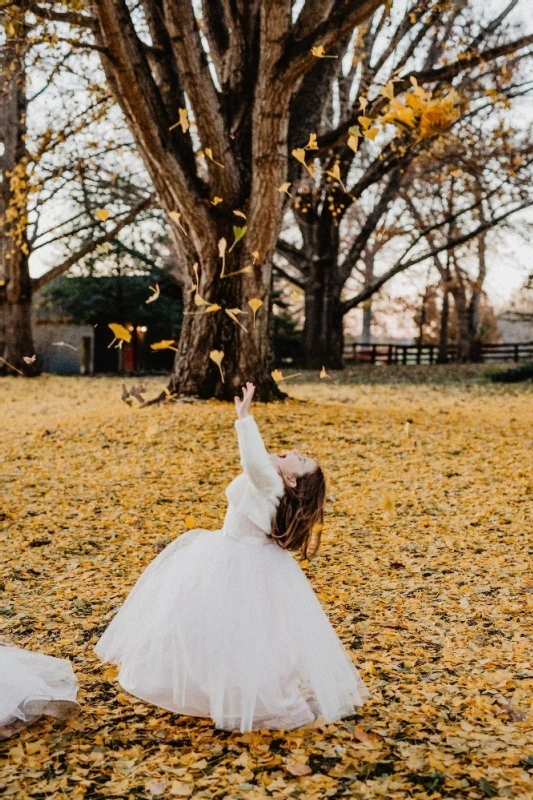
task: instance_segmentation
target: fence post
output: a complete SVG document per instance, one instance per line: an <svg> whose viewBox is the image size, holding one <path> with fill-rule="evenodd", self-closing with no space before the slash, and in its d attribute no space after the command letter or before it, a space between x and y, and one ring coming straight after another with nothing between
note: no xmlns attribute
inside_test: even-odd
<svg viewBox="0 0 533 800"><path fill-rule="evenodd" d="M388 345L387 363L388 365L392 364L392 359L393 345L391 344Z"/></svg>
<svg viewBox="0 0 533 800"><path fill-rule="evenodd" d="M373 343L372 348L371 363L374 364L376 363L376 345L374 344Z"/></svg>
<svg viewBox="0 0 533 800"><path fill-rule="evenodd" d="M519 345L517 342L514 347L514 360L515 362L519 362Z"/></svg>

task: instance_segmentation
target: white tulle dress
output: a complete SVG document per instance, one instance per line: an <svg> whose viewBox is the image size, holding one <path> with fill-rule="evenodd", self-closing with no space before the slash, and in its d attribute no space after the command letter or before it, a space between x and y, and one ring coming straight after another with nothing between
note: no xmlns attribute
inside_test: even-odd
<svg viewBox="0 0 533 800"><path fill-rule="evenodd" d="M222 530L195 529L184 533L162 551L143 573L95 648L102 661L120 664L119 681L123 688L136 697L179 714L211 717L217 728L228 730L291 729L308 724L320 716L330 722L352 714L370 694L327 618L311 586L293 556L269 538L272 521L284 489L283 480L271 462L254 419L250 416L236 422L243 472L225 489L229 503Z"/></svg>
<svg viewBox="0 0 533 800"><path fill-rule="evenodd" d="M6 738L22 727L33 722L42 715L49 715L63 720L79 714L80 707L76 700L78 684L70 662L65 660L11 646L0 645L0 738Z"/></svg>

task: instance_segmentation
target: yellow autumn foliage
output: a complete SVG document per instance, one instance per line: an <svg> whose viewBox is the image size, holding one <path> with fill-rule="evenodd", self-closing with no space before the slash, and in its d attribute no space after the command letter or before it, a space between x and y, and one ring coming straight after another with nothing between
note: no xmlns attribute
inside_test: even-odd
<svg viewBox="0 0 533 800"><path fill-rule="evenodd" d="M302 566L373 696L356 717L288 732L222 733L210 721L172 715L129 696L116 682L116 669L99 663L91 648L143 570L164 546L192 526L219 529L225 512L224 488L240 469L232 403L170 403L146 409L121 403L121 379L43 377L31 382L5 377L0 383L4 429L0 457L4 501L0 525L2 563L0 616L3 634L20 646L71 659L80 682L81 715L65 725L44 719L1 744L0 783L3 797L96 798L135 797L323 798L341 795L369 799L531 797L533 583L527 553L531 546L533 483L531 471L532 394L528 387L340 385L337 372L330 381L286 384L289 402L255 406L254 413L270 450L296 447L319 459L328 477L328 497L320 556ZM161 379L143 379L149 398L161 390Z"/></svg>

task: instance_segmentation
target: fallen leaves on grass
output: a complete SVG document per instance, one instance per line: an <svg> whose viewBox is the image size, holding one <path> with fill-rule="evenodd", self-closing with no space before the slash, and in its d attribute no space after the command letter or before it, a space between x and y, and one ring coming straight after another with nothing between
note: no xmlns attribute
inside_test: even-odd
<svg viewBox="0 0 533 800"><path fill-rule="evenodd" d="M320 720L301 730L230 733L214 729L212 721L170 714L130 696L116 683L116 669L99 663L92 648L139 576L161 548L192 526L218 530L225 514L225 485L240 471L232 405L218 402L129 408L121 400L121 379L44 377L29 383L6 377L0 384L5 430L0 459L5 501L0 514L0 540L4 557L0 585L1 631L19 646L71 659L81 685L82 714L65 725L44 719L1 744L3 797L135 798L178 797L254 799L272 797L436 798L479 800L494 796L525 800L531 798L532 584L527 558L531 532L531 390L501 387L338 385L334 380L286 384L297 400L257 406L254 412L270 451L296 447L321 461L329 482L322 550L304 571L373 695L357 715L332 725ZM161 388L157 378L142 379L149 395ZM393 509L383 507L385 497L394 498Z"/></svg>

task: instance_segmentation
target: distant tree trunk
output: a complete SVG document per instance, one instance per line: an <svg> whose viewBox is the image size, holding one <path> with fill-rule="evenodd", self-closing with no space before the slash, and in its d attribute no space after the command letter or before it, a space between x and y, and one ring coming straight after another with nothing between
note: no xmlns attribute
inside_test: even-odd
<svg viewBox="0 0 533 800"><path fill-rule="evenodd" d="M372 323L373 319L372 306L372 300L368 299L362 306L363 312L363 318L362 331L360 341L362 344L369 345L372 343ZM362 259L365 265L364 278L364 287L371 286L374 280L374 260L372 255L363 255Z"/></svg>
<svg viewBox="0 0 533 800"><path fill-rule="evenodd" d="M37 367L25 363L23 359L34 354L31 313L32 307L32 286L29 270L29 251L27 237L27 153L24 140L26 129L25 57L26 51L26 29L24 21L13 23L5 32L6 40L1 57L0 114L2 121L2 137L4 148L2 159L2 181L0 197L0 218L3 222L0 243L0 334L3 338L0 344L2 358L18 370L27 375L37 375Z"/></svg>
<svg viewBox="0 0 533 800"><path fill-rule="evenodd" d="M440 328L439 335L438 356L437 363L447 363L448 359L447 353L448 349L448 337L449 315L449 288L448 283L445 279L443 282L443 292L442 305L440 319Z"/></svg>
<svg viewBox="0 0 533 800"><path fill-rule="evenodd" d="M467 285L467 278L461 275L456 266L456 277L451 289L454 299L458 328L457 359L461 363L481 361L482 356L480 334L480 308L483 291L483 286L486 275L486 233L482 232L477 238L478 250L478 273L476 278Z"/></svg>
<svg viewBox="0 0 533 800"><path fill-rule="evenodd" d="M343 332L343 315L340 307L342 286L337 279L338 270L337 265L339 242L338 226L324 224L323 218L319 218L308 225L302 226L304 233L304 252L308 254L308 265L306 269L304 340L304 366L309 369L318 369L324 366L331 369L342 369L344 337Z"/></svg>

